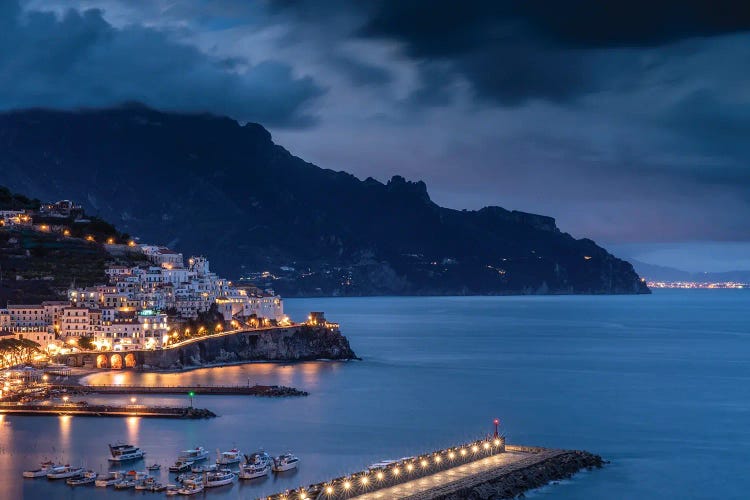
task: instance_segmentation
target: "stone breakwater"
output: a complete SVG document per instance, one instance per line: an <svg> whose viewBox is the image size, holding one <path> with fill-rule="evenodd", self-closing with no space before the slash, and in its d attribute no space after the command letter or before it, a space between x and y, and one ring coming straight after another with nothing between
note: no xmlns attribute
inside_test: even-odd
<svg viewBox="0 0 750 500"><path fill-rule="evenodd" d="M602 467L605 462L601 457L584 451L552 450L536 449L537 451L527 458L496 470L488 471L482 474L464 479L450 485L441 491L433 491L408 497L411 500L490 500L514 498L529 490L541 487L552 482L568 478L582 470ZM508 451L524 448L520 447L508 446Z"/></svg>

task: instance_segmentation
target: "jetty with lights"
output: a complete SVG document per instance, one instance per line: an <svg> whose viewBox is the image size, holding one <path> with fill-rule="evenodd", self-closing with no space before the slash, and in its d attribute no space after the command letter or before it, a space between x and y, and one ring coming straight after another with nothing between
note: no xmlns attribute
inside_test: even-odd
<svg viewBox="0 0 750 500"><path fill-rule="evenodd" d="M584 451L555 449L507 444L505 437L499 433L499 419L494 419L495 432L483 438L447 448L396 460L385 460L371 466L366 470L333 479L328 481L278 493L258 500L294 500L346 499L373 500L378 499L441 500L513 498L526 491L571 476L580 470L601 467L604 463L601 457Z"/></svg>

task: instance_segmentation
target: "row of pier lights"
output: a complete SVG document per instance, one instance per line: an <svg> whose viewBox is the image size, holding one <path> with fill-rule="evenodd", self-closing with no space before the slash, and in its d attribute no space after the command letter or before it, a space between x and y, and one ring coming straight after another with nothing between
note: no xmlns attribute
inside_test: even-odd
<svg viewBox="0 0 750 500"><path fill-rule="evenodd" d="M505 452L505 437L498 434L497 428L500 422L495 418L495 433L489 437L472 442L424 454L395 462L381 468L363 471L326 482L299 488L267 497L265 500L311 500L324 499L329 500L351 498L371 491L388 487L416 479L490 456Z"/></svg>

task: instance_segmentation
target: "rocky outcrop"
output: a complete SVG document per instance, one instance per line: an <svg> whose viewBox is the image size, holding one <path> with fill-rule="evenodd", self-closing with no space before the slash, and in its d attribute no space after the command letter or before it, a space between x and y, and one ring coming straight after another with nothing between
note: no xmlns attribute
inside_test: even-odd
<svg viewBox="0 0 750 500"><path fill-rule="evenodd" d="M209 365L237 363L247 361L301 361L322 359L339 360L358 359L345 336L336 329L303 325L286 328L278 328L270 330L241 332L236 334L209 337L180 347L153 351L138 351L136 355L136 367L145 370L183 369Z"/></svg>
<svg viewBox="0 0 750 500"><path fill-rule="evenodd" d="M429 497L435 500L492 500L510 498L514 498L529 490L543 486L552 482L568 478L580 470L594 468L600 468L605 463L601 457L584 451L568 451L535 463L531 465L504 473L478 484L455 490L443 495Z"/></svg>

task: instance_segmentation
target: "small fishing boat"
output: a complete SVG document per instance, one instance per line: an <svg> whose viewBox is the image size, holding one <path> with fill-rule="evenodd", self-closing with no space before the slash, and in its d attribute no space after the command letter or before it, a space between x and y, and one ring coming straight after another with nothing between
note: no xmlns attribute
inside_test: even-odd
<svg viewBox="0 0 750 500"><path fill-rule="evenodd" d="M134 445L118 443L114 445L110 444L109 446L111 457L107 458L111 462L120 463L142 459L146 453Z"/></svg>
<svg viewBox="0 0 750 500"><path fill-rule="evenodd" d="M193 462L207 459L209 455L208 451L199 445L198 447L180 452L178 456L178 460L193 461Z"/></svg>
<svg viewBox="0 0 750 500"><path fill-rule="evenodd" d="M157 471L161 469L161 465L157 463L154 463L154 464L147 466L147 470L152 471Z"/></svg>
<svg viewBox="0 0 750 500"><path fill-rule="evenodd" d="M92 484L96 481L97 473L91 470L86 470L82 475L75 477L68 478L66 481L67 484L71 486L78 486Z"/></svg>
<svg viewBox="0 0 750 500"><path fill-rule="evenodd" d="M100 487L107 487L112 486L117 483L123 480L124 474L119 471L111 471L105 474L101 474L96 478L95 482L95 486Z"/></svg>
<svg viewBox="0 0 750 500"><path fill-rule="evenodd" d="M208 472L204 474L203 483L207 488L213 487L217 487L227 485L232 483L236 477L236 474L229 469L221 469L214 472Z"/></svg>
<svg viewBox="0 0 750 500"><path fill-rule="evenodd" d="M84 473L84 469L80 467L73 467L69 465L65 465L61 466L58 466L51 469L50 470L46 477L51 480L62 479L66 479L79 476Z"/></svg>
<svg viewBox="0 0 750 500"><path fill-rule="evenodd" d="M190 469L194 462L190 461L177 460L175 463L168 468L170 472L184 472Z"/></svg>
<svg viewBox="0 0 750 500"><path fill-rule="evenodd" d="M166 496L174 496L179 495L179 486L178 486L174 484L167 484L165 488L165 492Z"/></svg>
<svg viewBox="0 0 750 500"><path fill-rule="evenodd" d="M203 483L199 480L190 480L184 482L181 488L178 489L178 493L181 495L193 495L201 492L205 489Z"/></svg>
<svg viewBox="0 0 750 500"><path fill-rule="evenodd" d="M233 449L223 452L216 451L218 456L216 462L219 465L229 465L236 464L240 463L242 456L241 452L237 448L233 448Z"/></svg>
<svg viewBox="0 0 750 500"><path fill-rule="evenodd" d="M159 492L164 491L167 489L167 485L165 485L159 482L154 482L151 486L148 491L155 492Z"/></svg>
<svg viewBox="0 0 750 500"><path fill-rule="evenodd" d="M298 466L299 458L294 455L290 453L286 453L279 456L273 459L273 463L272 470L275 472L282 472L294 469Z"/></svg>
<svg viewBox="0 0 750 500"><path fill-rule="evenodd" d="M22 476L25 478L35 478L46 477L50 470L56 466L60 466L51 461L45 461L40 464L40 468L32 470L24 471Z"/></svg>

